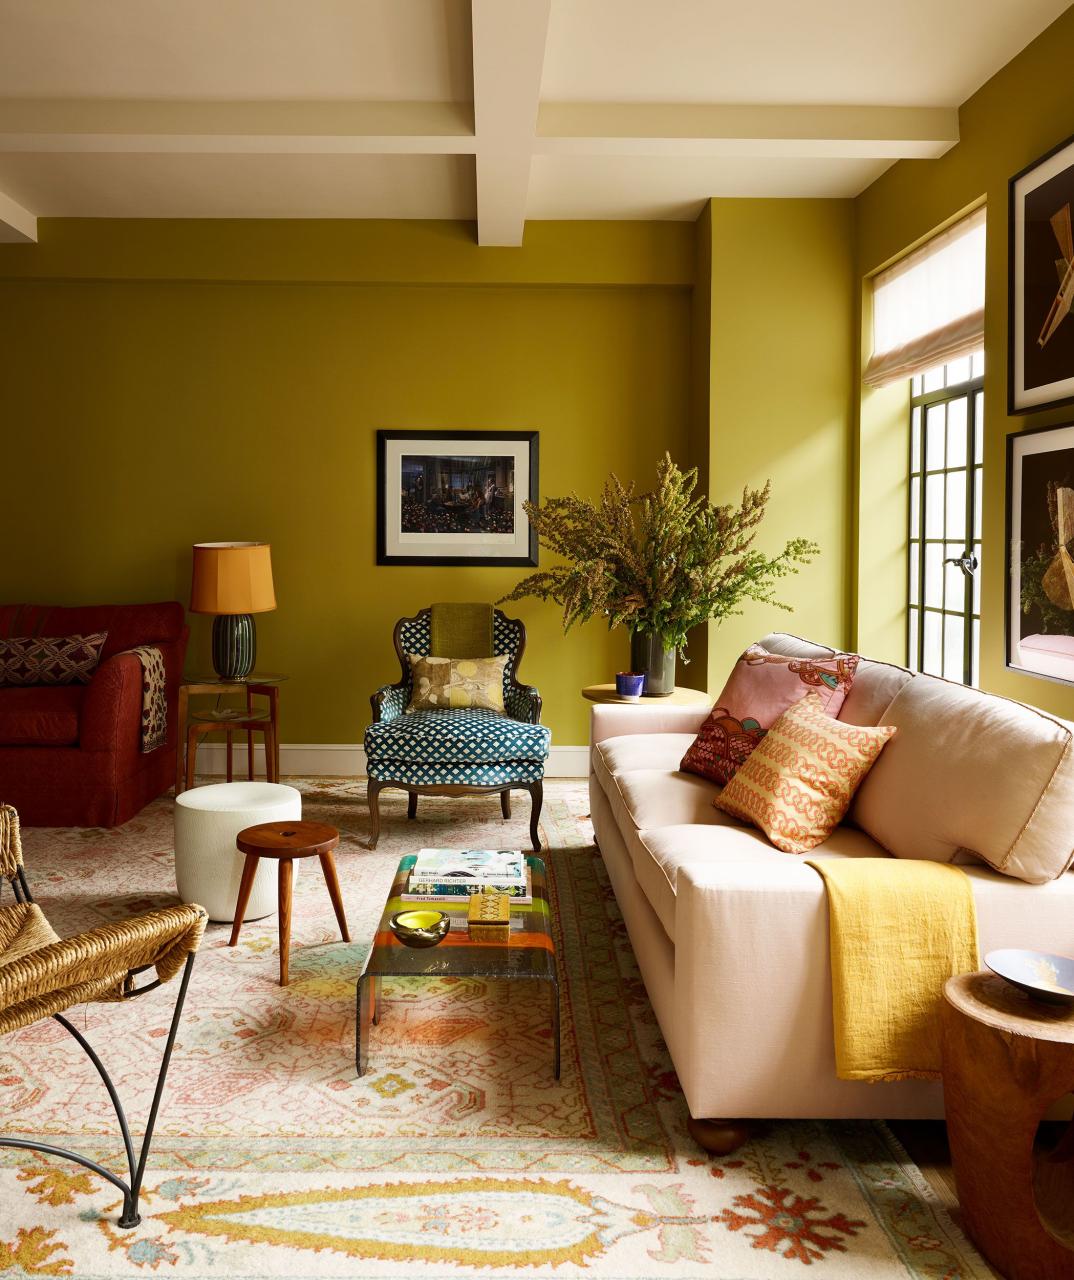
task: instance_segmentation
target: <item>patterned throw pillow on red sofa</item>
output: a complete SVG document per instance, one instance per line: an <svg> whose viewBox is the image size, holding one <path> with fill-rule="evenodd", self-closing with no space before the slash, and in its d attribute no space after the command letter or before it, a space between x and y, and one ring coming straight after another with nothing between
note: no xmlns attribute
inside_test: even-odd
<svg viewBox="0 0 1074 1280"><path fill-rule="evenodd" d="M773 654L756 644L749 647L739 659L705 723L679 766L725 786L783 712L813 691L819 695L821 709L831 717L837 716L854 678L859 657L849 654L836 654L830 658L802 658Z"/></svg>
<svg viewBox="0 0 1074 1280"><path fill-rule="evenodd" d="M27 686L88 684L100 660L101 652L107 638L107 631L92 634L57 637L16 637L0 640L0 686Z"/></svg>

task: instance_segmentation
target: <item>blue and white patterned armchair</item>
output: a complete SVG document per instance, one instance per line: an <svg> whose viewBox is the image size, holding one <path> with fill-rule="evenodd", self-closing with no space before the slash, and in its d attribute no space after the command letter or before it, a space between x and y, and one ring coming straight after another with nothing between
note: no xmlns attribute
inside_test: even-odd
<svg viewBox="0 0 1074 1280"><path fill-rule="evenodd" d="M431 645L430 608L423 609L415 617L399 619L392 635L402 674L398 683L384 686L371 696L373 722L365 733L372 848L376 847L380 832L379 791L391 787L408 791L408 819L416 816L418 795L500 794L503 818L511 817L510 791L528 790L531 796L530 838L534 851L541 850L538 827L543 798L543 777L550 744L550 731L540 724L542 701L535 687L518 683L516 674L525 646L525 626L520 620L507 618L500 610L493 611L493 656L509 656L504 669L504 712L474 708L405 711L411 696L411 674L407 654L429 656Z"/></svg>

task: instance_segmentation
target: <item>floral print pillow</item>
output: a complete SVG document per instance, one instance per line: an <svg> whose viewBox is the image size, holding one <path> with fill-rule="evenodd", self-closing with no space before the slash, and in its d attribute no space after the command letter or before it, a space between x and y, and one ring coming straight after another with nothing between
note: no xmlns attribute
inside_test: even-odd
<svg viewBox="0 0 1074 1280"><path fill-rule="evenodd" d="M503 682L508 656L481 658L454 659L407 654L411 669L411 699L406 711L440 709L479 708L504 712Z"/></svg>
<svg viewBox="0 0 1074 1280"><path fill-rule="evenodd" d="M810 693L817 693L821 710L830 717L836 717L850 688L860 658L852 654L836 654L827 659L809 659L773 654L756 644L749 647L739 659L705 723L684 756L680 768L726 786L781 714Z"/></svg>

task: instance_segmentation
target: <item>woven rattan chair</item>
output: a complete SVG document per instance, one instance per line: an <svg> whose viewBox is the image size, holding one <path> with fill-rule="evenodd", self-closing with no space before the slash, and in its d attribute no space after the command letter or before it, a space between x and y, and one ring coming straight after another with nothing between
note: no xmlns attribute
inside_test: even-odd
<svg viewBox="0 0 1074 1280"><path fill-rule="evenodd" d="M65 1028L87 1054L101 1078L114 1107L122 1135L129 1172L129 1182L81 1154L36 1141L0 1135L0 1146L25 1148L72 1160L104 1177L123 1194L123 1210L118 1226L132 1229L140 1220L138 1205L143 1176L195 954L204 931L207 915L200 906L184 905L154 911L114 925L105 925L61 941L33 899L24 873L17 812L9 806L0 806L0 888L5 877L12 883L15 905L0 906L0 1035L51 1016ZM126 1116L114 1085L101 1060L81 1033L62 1015L64 1010L88 1001L120 1001L147 993L181 973L182 977L142 1144L137 1158ZM156 977L138 986L135 979L153 969Z"/></svg>

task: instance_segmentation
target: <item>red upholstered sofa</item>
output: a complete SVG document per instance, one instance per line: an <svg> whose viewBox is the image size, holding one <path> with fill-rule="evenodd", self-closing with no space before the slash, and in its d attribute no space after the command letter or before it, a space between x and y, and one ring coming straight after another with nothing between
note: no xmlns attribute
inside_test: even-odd
<svg viewBox="0 0 1074 1280"><path fill-rule="evenodd" d="M183 606L175 601L151 604L74 607L0 605L0 637L108 633L99 665L88 685L0 687L0 802L15 806L25 826L114 826L126 821L175 782L176 704L188 636ZM161 648L167 676L168 730L165 744L149 754L141 753L142 673L138 657L122 652L149 643Z"/></svg>

